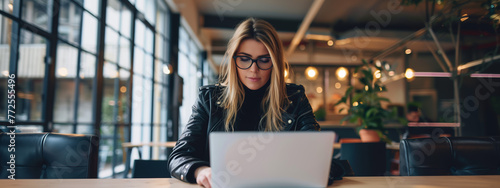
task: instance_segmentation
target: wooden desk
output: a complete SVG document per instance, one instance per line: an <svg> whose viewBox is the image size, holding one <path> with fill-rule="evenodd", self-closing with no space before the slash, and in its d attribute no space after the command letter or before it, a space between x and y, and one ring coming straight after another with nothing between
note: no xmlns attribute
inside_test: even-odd
<svg viewBox="0 0 500 188"><path fill-rule="evenodd" d="M391 176L369 177L346 177L342 180L335 181L331 188L363 188L367 187L372 188L416 188L414 187L423 188L448 187L459 188L482 187L498 187L500 184L500 175L490 175L488 176ZM18 188L46 187L57 188L104 188L115 187L126 188L139 187L162 188L199 188L199 185L184 183L175 179L165 178L163 179L42 179L20 180L7 180L9 179L0 180L1 187Z"/></svg>

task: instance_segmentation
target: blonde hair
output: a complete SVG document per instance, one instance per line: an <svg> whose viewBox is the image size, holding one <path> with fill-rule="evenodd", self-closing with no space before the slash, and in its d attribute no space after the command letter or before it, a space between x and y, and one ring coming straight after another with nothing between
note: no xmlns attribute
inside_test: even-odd
<svg viewBox="0 0 500 188"><path fill-rule="evenodd" d="M237 73L237 69L233 57L241 42L246 39L253 39L262 43L266 48L270 55L273 64L270 79L270 84L263 99L262 104L264 115L259 121L261 125L265 119L265 131L281 131L281 127L282 119L281 115L285 107L288 103L284 71L288 69L288 64L285 59L283 46L281 41L278 37L277 33L273 26L266 21L253 18L248 18L238 25L233 36L229 41L226 52L223 59L222 73L220 79L225 87L220 97L221 105L226 110L225 131L234 131L234 124L236 120L236 116L243 103L245 96L243 85L239 79Z"/></svg>

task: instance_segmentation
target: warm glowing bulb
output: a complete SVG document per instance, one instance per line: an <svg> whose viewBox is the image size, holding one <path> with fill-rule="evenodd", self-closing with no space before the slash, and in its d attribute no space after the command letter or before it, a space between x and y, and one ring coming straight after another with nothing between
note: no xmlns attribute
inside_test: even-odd
<svg viewBox="0 0 500 188"><path fill-rule="evenodd" d="M309 80L315 80L317 78L318 74L318 70L314 67L310 66L311 67L307 67L305 71L306 77Z"/></svg>
<svg viewBox="0 0 500 188"><path fill-rule="evenodd" d="M377 72L376 70L374 74L375 78L379 79L377 78L381 78L381 74L382 75L380 71L381 70L377 70Z"/></svg>
<svg viewBox="0 0 500 188"><path fill-rule="evenodd" d="M367 90L368 92L369 88L366 84L364 88L366 92Z"/></svg>
<svg viewBox="0 0 500 188"><path fill-rule="evenodd" d="M412 79L414 77L414 73L413 69L409 68L407 68L405 72L405 77L408 79Z"/></svg>
<svg viewBox="0 0 500 188"><path fill-rule="evenodd" d="M376 67L381 67L382 64L380 60L376 60L375 63Z"/></svg>
<svg viewBox="0 0 500 188"><path fill-rule="evenodd" d="M348 70L344 67L339 67L336 72L336 74L339 80L344 80L347 76L348 74Z"/></svg>
<svg viewBox="0 0 500 188"><path fill-rule="evenodd" d="M327 44L329 45L327 46L333 46L334 43L333 40L328 40Z"/></svg>
<svg viewBox="0 0 500 188"><path fill-rule="evenodd" d="M288 75L288 71L286 70L285 69L284 73L285 79Z"/></svg>
<svg viewBox="0 0 500 188"><path fill-rule="evenodd" d="M323 92L323 88L321 87L317 87L316 89L317 93L322 93Z"/></svg>
<svg viewBox="0 0 500 188"><path fill-rule="evenodd" d="M358 106L358 102L354 102L353 105L354 106Z"/></svg>
<svg viewBox="0 0 500 188"><path fill-rule="evenodd" d="M405 55L406 54L408 55L412 53L412 50L410 49L406 49L405 51Z"/></svg>
<svg viewBox="0 0 500 188"><path fill-rule="evenodd" d="M127 91L127 87L125 86L121 86L120 88L120 92L123 93L125 93Z"/></svg>
<svg viewBox="0 0 500 188"><path fill-rule="evenodd" d="M341 87L341 83L337 82L335 85L336 90L337 89L340 89Z"/></svg>
<svg viewBox="0 0 500 188"><path fill-rule="evenodd" d="M316 72L313 70L309 70L308 72L308 76L311 77L312 77L316 76Z"/></svg>
<svg viewBox="0 0 500 188"><path fill-rule="evenodd" d="M14 4L10 3L8 5L10 11L13 11L13 5Z"/></svg>

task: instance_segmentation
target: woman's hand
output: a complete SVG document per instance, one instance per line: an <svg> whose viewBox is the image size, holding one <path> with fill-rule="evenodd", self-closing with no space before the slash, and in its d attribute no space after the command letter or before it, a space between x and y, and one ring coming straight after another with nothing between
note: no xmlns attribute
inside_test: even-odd
<svg viewBox="0 0 500 188"><path fill-rule="evenodd" d="M197 184L202 186L206 188L211 188L211 168L207 166L203 166L196 169L194 175L195 175Z"/></svg>

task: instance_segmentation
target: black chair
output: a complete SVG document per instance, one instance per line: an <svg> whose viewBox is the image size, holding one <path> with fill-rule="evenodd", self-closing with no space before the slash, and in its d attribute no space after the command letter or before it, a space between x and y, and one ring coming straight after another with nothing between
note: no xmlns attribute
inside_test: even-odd
<svg viewBox="0 0 500 188"><path fill-rule="evenodd" d="M407 139L403 140L400 144L400 175L407 176L442 175L500 175L500 137L446 137L439 137L437 138L429 138Z"/></svg>
<svg viewBox="0 0 500 188"><path fill-rule="evenodd" d="M135 160L134 162L134 166L132 172L132 178L171 178L170 173L168 169L168 161L166 160Z"/></svg>
<svg viewBox="0 0 500 188"><path fill-rule="evenodd" d="M342 143L341 148L341 160L348 160L349 164L350 164L355 176L381 176L385 174L386 168L386 147L385 143L381 142L369 142L365 143Z"/></svg>
<svg viewBox="0 0 500 188"><path fill-rule="evenodd" d="M86 178L97 178L97 152L99 141L98 137L94 136L71 134L42 133L16 134L11 136L5 133L0 133L0 179L9 178L11 165L6 163L11 160L15 160L15 179L33 179ZM9 152L9 144L15 141L15 152ZM15 158L11 158L11 154L15 154Z"/></svg>

